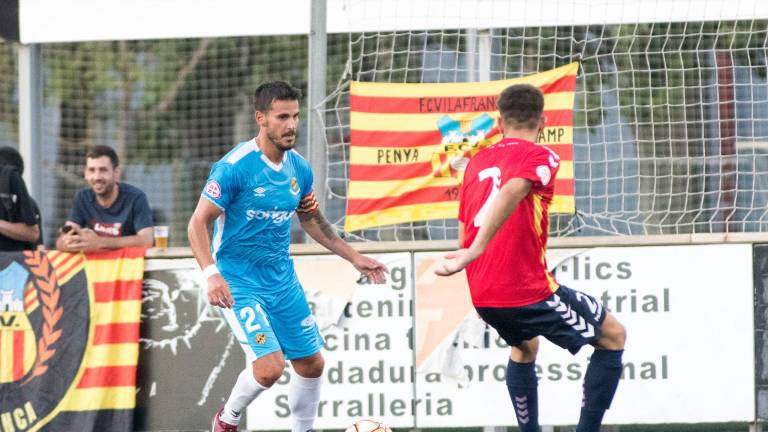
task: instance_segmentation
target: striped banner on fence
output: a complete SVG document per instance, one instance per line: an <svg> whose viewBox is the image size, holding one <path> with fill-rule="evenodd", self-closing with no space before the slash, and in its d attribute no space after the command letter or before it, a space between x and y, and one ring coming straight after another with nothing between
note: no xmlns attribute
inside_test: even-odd
<svg viewBox="0 0 768 432"><path fill-rule="evenodd" d="M539 144L545 144L561 156L561 166L555 188L555 196L549 210L554 213L571 213L575 212L573 169L573 108L578 62L548 71L516 79L469 83L403 84L351 82L350 107L351 145L345 231L353 231L371 227L423 220L456 218L458 213L458 192L466 162L482 148L498 141L502 137L496 125L498 115L496 101L499 93L511 84L527 83L538 86L544 92L547 126L539 136Z"/></svg>
<svg viewBox="0 0 768 432"><path fill-rule="evenodd" d="M132 431L135 402L139 328L144 255L145 250L140 247L94 253L76 254L53 251L34 251L0 254L0 331L0 345L4 348L0 360L0 381L8 385L0 387L0 400L4 401L0 414L0 430L37 430L44 426L47 430L108 431Z"/></svg>

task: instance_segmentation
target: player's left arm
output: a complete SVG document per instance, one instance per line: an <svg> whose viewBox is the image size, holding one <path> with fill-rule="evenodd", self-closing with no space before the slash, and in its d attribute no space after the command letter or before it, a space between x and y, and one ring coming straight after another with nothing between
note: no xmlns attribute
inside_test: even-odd
<svg viewBox="0 0 768 432"><path fill-rule="evenodd" d="M533 181L523 178L515 177L506 182L501 188L497 196L494 200L490 210L479 231L469 248L460 249L445 255L446 259L453 260L445 263L435 271L439 275L448 276L462 270L482 254L490 241L499 229L530 191L533 185Z"/></svg>
<svg viewBox="0 0 768 432"><path fill-rule="evenodd" d="M376 260L361 254L339 237L333 227L322 214L312 193L302 199L297 210L298 217L304 231L320 244L351 263L355 268L376 283L382 283L385 279L385 275L388 271L385 265Z"/></svg>

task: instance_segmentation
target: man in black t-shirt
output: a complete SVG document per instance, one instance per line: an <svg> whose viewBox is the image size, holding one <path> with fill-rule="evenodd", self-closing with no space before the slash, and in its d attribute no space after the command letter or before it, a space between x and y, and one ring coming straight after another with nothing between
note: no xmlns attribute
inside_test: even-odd
<svg viewBox="0 0 768 432"><path fill-rule="evenodd" d="M70 252L129 247L151 247L153 243L153 224L151 212L146 195L139 189L126 183L119 182L120 172L118 156L111 147L105 146L96 146L87 153L85 172L85 179L90 186L76 191L68 220L62 228L56 243L57 249Z"/></svg>
<svg viewBox="0 0 768 432"><path fill-rule="evenodd" d="M0 250L32 250L42 247L43 239L42 224L39 207L33 198L29 195L24 182L20 180L24 186L24 191L20 193L15 193L16 197L14 200L12 190L17 190L11 185L18 181L15 176L23 177L24 169L23 158L15 148L10 146L0 146L0 201L3 214L0 218L5 221L15 221L16 225L11 230L15 232L15 241L8 227L4 230L0 229L1 236L0 241ZM28 209L25 203L27 199L31 205L34 222L30 224L32 220L27 216ZM16 174L9 172L10 168L15 168Z"/></svg>
<svg viewBox="0 0 768 432"><path fill-rule="evenodd" d="M24 181L21 176L23 169L23 162L19 153L13 147L3 146L0 150L0 251L15 251L35 249L41 237L39 212L35 203L29 195Z"/></svg>

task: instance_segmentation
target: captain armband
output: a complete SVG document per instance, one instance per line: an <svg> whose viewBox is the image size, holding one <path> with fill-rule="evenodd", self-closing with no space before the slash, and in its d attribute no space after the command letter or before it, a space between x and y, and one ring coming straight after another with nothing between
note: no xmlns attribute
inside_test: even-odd
<svg viewBox="0 0 768 432"><path fill-rule="evenodd" d="M297 213L303 213L308 214L313 213L318 210L319 204L315 197L315 193L311 191L311 193L301 199L298 206L296 210Z"/></svg>

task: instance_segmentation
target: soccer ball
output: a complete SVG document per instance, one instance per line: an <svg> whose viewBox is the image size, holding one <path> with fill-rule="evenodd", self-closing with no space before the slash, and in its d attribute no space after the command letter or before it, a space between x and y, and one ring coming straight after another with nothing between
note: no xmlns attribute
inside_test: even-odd
<svg viewBox="0 0 768 432"><path fill-rule="evenodd" d="M345 432L393 432L390 428L384 424L376 420L368 419L361 419L353 424L346 428Z"/></svg>

